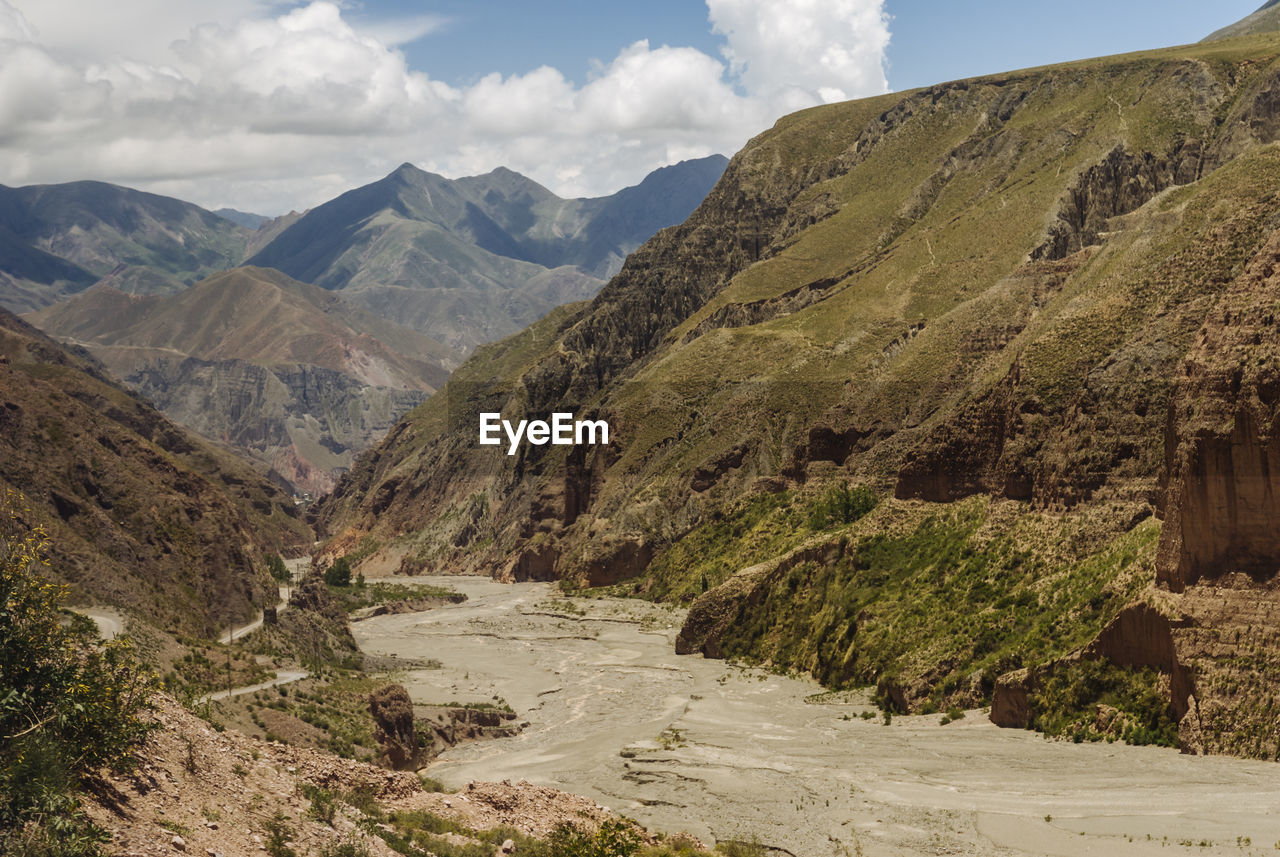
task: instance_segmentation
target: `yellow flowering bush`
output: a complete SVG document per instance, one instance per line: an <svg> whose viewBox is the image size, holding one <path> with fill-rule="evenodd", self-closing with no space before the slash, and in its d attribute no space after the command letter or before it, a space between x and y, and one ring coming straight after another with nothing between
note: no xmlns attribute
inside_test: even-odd
<svg viewBox="0 0 1280 857"><path fill-rule="evenodd" d="M130 768L133 750L152 726L140 716L156 686L153 674L140 666L127 639L103 642L91 620L63 610L67 588L50 580L46 536L41 529L26 527L10 496L0 548L0 840L22 842L20 853L76 854L93 852L75 847L88 830L76 811L76 792L83 782L105 767L119 772Z"/></svg>

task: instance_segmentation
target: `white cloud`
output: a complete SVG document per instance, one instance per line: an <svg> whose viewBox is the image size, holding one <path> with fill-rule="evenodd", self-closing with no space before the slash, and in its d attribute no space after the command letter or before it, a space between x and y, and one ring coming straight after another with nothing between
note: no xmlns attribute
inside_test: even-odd
<svg viewBox="0 0 1280 857"><path fill-rule="evenodd" d="M715 31L724 35L728 43L724 52L745 88L754 94L799 101L815 95L828 102L888 90L883 64L890 33L883 0L706 0Z"/></svg>
<svg viewBox="0 0 1280 857"><path fill-rule="evenodd" d="M408 66L389 28L353 24L333 1L281 7L266 0L227 0L210 19L210 4L193 0L121 0L108 6L76 0L0 0L0 183L15 184L97 178L179 196L213 207L225 205L271 213L310 206L386 173L405 160L450 175L475 174L502 164L531 176L564 195L607 194L664 164L717 152L730 154L784 112L840 97L885 91L882 60L888 36L881 0L708 0L712 24L727 37L726 62L695 49L635 42L577 86L549 65L520 75L491 74L464 88L452 87ZM86 34L98 25L108 34L121 26L100 11L109 8L126 23L155 18L108 52ZM401 44L439 27L441 20L427 17L398 23Z"/></svg>

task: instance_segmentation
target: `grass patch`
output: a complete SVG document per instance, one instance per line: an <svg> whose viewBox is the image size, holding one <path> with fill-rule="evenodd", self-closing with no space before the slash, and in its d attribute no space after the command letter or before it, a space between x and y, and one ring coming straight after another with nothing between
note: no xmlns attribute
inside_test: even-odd
<svg viewBox="0 0 1280 857"><path fill-rule="evenodd" d="M1033 714L1030 726L1050 736L1069 738L1077 743L1083 741L1119 740L1136 745L1179 746L1177 724L1168 703L1159 687L1159 673L1151 668L1129 669L1103 661L1083 660L1053 670L1030 696L1029 703Z"/></svg>

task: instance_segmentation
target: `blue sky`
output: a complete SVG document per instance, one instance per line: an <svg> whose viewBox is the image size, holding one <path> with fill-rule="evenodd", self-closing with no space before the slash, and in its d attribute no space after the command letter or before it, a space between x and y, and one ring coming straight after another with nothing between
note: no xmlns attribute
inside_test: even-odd
<svg viewBox="0 0 1280 857"><path fill-rule="evenodd" d="M1262 0L1082 0L1048 3L983 0L965 3L918 0L649 0L645 4L552 0L0 0L0 184L15 185L98 179L170 195L213 207L229 206L270 215L311 206L386 174L405 161L453 178L508 166L566 197L610 194L661 165L714 153L731 154L782 116L797 109L986 73L1195 41L1253 11Z"/></svg>
<svg viewBox="0 0 1280 857"><path fill-rule="evenodd" d="M907 89L952 79L1058 62L1194 42L1256 10L1263 0L1075 0L1069 3L1038 0L979 0L975 2L940 2L936 0L887 0L886 8L891 16L888 76L892 89ZM365 0L356 18L378 19L434 14L446 21L440 31L403 47L412 65L462 85L490 72L523 73L543 64L554 65L579 84L586 78L592 59L610 59L622 48L643 37L654 44L692 46L710 54L717 53L725 40L711 32L705 4L696 0L649 0L645 3L610 3L602 15L601 4L580 0L532 3L508 0Z"/></svg>

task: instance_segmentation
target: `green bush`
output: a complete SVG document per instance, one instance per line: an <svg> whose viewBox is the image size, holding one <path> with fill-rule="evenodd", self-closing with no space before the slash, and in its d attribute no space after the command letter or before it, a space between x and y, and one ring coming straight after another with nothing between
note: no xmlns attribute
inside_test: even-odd
<svg viewBox="0 0 1280 857"><path fill-rule="evenodd" d="M1049 735L1069 738L1077 742L1119 739L1134 745L1178 746L1177 724L1169 704L1160 690L1159 673L1151 668L1133 669L1098 660L1083 660L1057 668L1044 678L1040 687L1030 695L1029 703L1032 713L1031 727ZM1115 709L1116 713L1109 724L1101 727L1098 721L1100 705Z"/></svg>
<svg viewBox="0 0 1280 857"><path fill-rule="evenodd" d="M816 502L809 516L808 524L811 529L820 530L835 526L852 523L867 515L876 505L878 501L874 492L866 486L851 486L846 483L839 483L828 489Z"/></svg>
<svg viewBox="0 0 1280 857"><path fill-rule="evenodd" d="M273 554L267 558L268 569L272 577L279 582L287 582L291 580L291 575L282 557L277 554Z"/></svg>
<svg viewBox="0 0 1280 857"><path fill-rule="evenodd" d="M92 622L62 611L67 589L48 580L47 539L42 531L23 526L10 497L7 535L0 544L0 830L21 831L17 837L1 837L0 854L80 855L97 853L99 835L78 811L77 791L102 767L123 773L134 765L133 750L154 726L140 717L156 685L156 676L140 667L126 638L104 643Z"/></svg>
<svg viewBox="0 0 1280 857"><path fill-rule="evenodd" d="M605 822L596 832L590 833L568 824L562 824L552 833L545 846L545 857L631 857L640 850L641 840L633 827L626 822L611 820Z"/></svg>
<svg viewBox="0 0 1280 857"><path fill-rule="evenodd" d="M350 586L351 582L351 570L349 562L346 557L339 557L324 573L324 582L330 586L344 588Z"/></svg>

